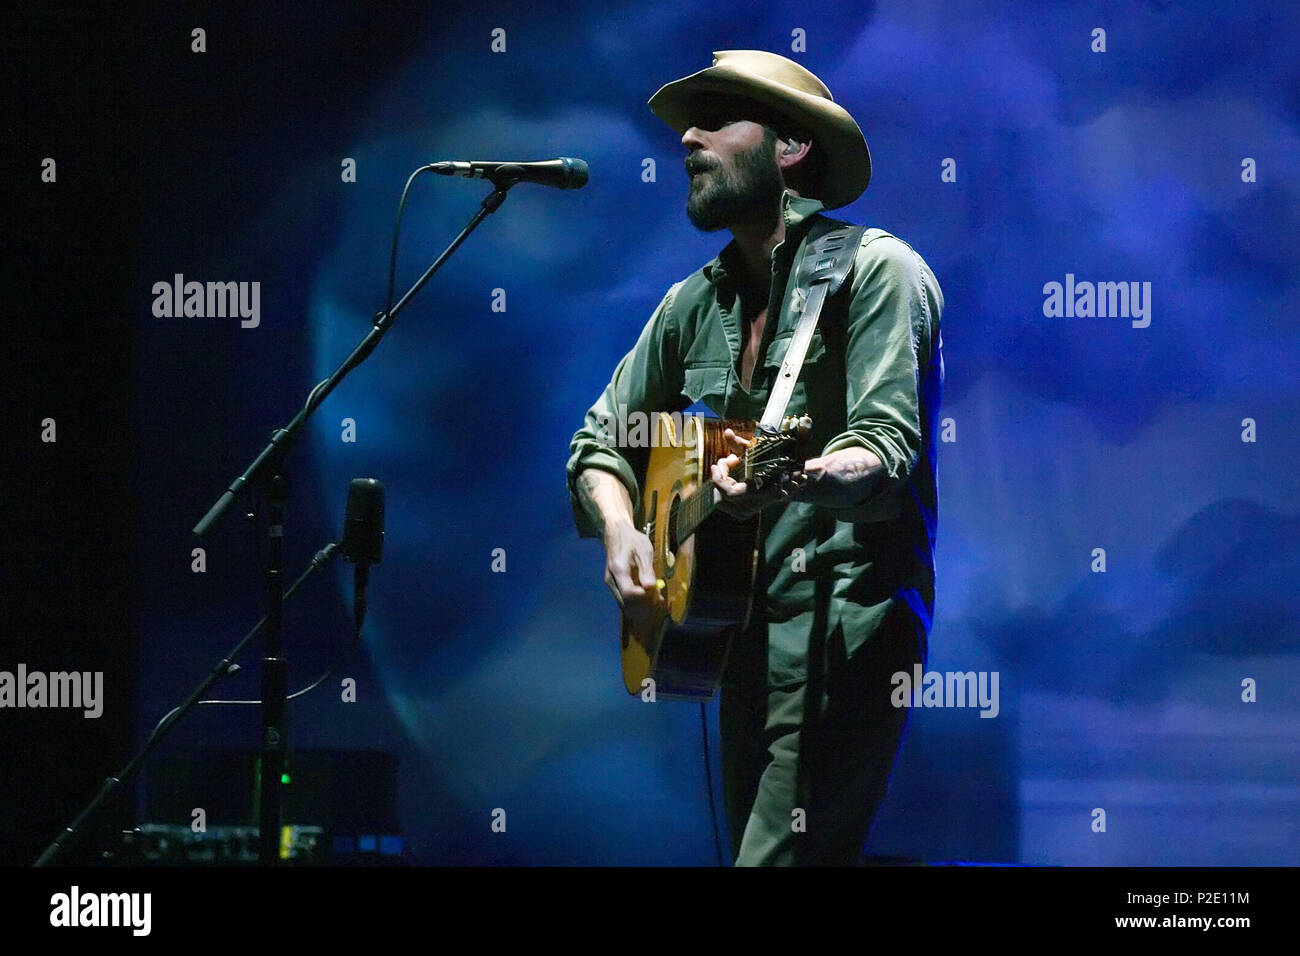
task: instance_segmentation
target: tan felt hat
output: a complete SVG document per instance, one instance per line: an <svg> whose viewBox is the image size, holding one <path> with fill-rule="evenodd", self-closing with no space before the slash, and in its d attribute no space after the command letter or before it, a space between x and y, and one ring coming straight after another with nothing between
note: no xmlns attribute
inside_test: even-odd
<svg viewBox="0 0 1300 956"><path fill-rule="evenodd" d="M863 133L852 116L836 103L821 80L798 63L777 54L755 50L715 51L713 66L662 86L649 100L649 108L679 134L696 124L712 100L735 97L754 103L809 135L816 151L821 151L821 182L817 197L828 210L853 202L867 187L871 173L871 158Z"/></svg>

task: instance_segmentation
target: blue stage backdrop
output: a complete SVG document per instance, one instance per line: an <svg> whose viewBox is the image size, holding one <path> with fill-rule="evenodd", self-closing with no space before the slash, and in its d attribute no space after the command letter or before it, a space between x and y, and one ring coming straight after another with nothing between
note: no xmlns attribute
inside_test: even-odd
<svg viewBox="0 0 1300 956"><path fill-rule="evenodd" d="M235 508L194 554L189 529L267 438L362 337L383 301L396 200L411 169L435 159L584 157L591 184L572 193L521 184L397 321L381 348L328 399L290 457L289 578L340 529L348 479L375 476L387 486L388 535L362 646L349 652L351 569L339 565L292 603L285 634L294 688L344 660L324 687L291 705L294 748L381 749L399 757L401 823L410 860L423 863L711 864L713 849L696 706L628 697L618 675L617 619L598 543L576 538L562 472L571 435L668 286L712 258L729 236L695 232L684 215L686 149L644 105L660 84L710 65L713 50L760 48L790 56L818 73L863 126L876 166L869 191L837 215L897 233L929 261L946 293L936 612L928 668L998 674L997 709L915 709L868 852L883 856L1063 864L1300 864L1300 599L1300 434L1297 430L1300 62L1292 55L1300 14L1292 4L931 2L721 3L424 6L319 4L293 13L171 6L142 20L151 53L138 65L146 112L137 365L143 733L262 612L256 537ZM471 216L488 190L482 183L422 176L412 189L401 236L397 286L403 291ZM175 278L259 283L258 321L155 316L151 287ZM174 755L257 745L257 708L202 708L169 745ZM1085 283L1137 283L1143 314L1096 317L1052 306ZM221 697L257 696L255 654ZM716 781L716 702L709 712Z"/></svg>

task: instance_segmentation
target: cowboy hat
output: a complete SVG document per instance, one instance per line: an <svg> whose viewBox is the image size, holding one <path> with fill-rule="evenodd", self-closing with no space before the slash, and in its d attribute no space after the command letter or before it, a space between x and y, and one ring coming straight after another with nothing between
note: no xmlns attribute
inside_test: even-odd
<svg viewBox="0 0 1300 956"><path fill-rule="evenodd" d="M649 108L679 134L698 123L702 110L707 110L711 100L721 97L744 99L808 135L817 150L822 152L821 181L817 196L829 210L851 203L867 188L871 173L871 158L863 133L852 116L834 101L827 87L812 73L796 62L776 54L755 50L715 51L713 66L662 86L649 100Z"/></svg>

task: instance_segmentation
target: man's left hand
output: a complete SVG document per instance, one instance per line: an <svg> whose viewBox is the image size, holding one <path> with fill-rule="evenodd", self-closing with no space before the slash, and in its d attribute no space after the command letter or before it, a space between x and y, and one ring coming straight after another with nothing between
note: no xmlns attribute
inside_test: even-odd
<svg viewBox="0 0 1300 956"><path fill-rule="evenodd" d="M741 520L751 518L765 507L778 502L796 499L807 483L807 476L800 470L784 473L765 483L760 490L751 489L746 482L736 481L730 474L740 466L744 452L751 442L737 435L728 427L724 432L724 436L732 452L712 465L710 473L714 483L722 495L717 507L728 515Z"/></svg>

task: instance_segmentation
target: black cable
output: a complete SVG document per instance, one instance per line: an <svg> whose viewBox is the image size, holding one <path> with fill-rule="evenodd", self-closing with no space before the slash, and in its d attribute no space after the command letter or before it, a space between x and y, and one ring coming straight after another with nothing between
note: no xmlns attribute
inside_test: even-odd
<svg viewBox="0 0 1300 956"><path fill-rule="evenodd" d="M336 662L329 669L310 685L285 697L286 702L300 697L315 689L333 674L342 665L342 659ZM230 700L206 699L198 701L198 705L260 705L262 700Z"/></svg>
<svg viewBox="0 0 1300 956"><path fill-rule="evenodd" d="M711 775L711 766L709 756L709 745L706 704L701 702L700 707L703 753L710 810L714 839L716 859L718 868L725 866L724 862L716 808Z"/></svg>
<svg viewBox="0 0 1300 956"><path fill-rule="evenodd" d="M390 264L386 294L385 306L380 315L386 317L393 307L396 268L401 222L410 189L418 174L431 171L428 165L418 168L408 177L400 198L390 253ZM310 412L313 408L317 393L329 382L327 378L318 383L309 394L304 407Z"/></svg>
<svg viewBox="0 0 1300 956"><path fill-rule="evenodd" d="M287 602L310 575L330 561L337 550L337 544L331 542L315 554L309 566L290 587L284 595ZM243 638L235 651L231 652L218 666L230 677L242 668L232 660L238 653L267 622L264 616ZM182 704L168 712L157 722L146 741L144 750L148 748L170 720L183 708ZM322 683L339 665L340 661L314 683L306 688L286 697L287 700L303 695ZM261 703L259 702L199 700L196 705L219 703Z"/></svg>
<svg viewBox="0 0 1300 956"><path fill-rule="evenodd" d="M407 180L400 199L395 225L392 245L390 255L390 265L389 276L384 314L386 315L392 308L393 300L398 244L401 222L409 190L416 177L421 173L430 171L430 166L426 165L416 169Z"/></svg>
<svg viewBox="0 0 1300 956"><path fill-rule="evenodd" d="M285 697L286 701L292 700L313 690L327 679L340 665L341 661L336 663L319 678L307 687ZM196 702L196 706L201 705L260 705L262 700L230 700L204 699ZM150 739L157 734L165 722L169 720L180 708L178 707L167 713L158 723L151 734ZM237 664L232 664L230 671L232 675L240 669Z"/></svg>

